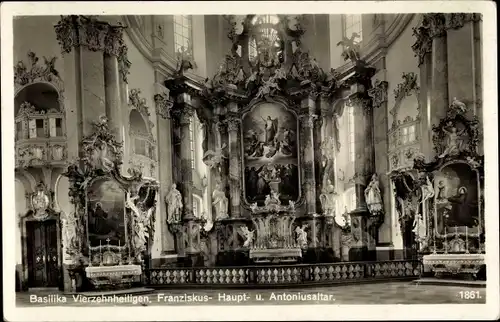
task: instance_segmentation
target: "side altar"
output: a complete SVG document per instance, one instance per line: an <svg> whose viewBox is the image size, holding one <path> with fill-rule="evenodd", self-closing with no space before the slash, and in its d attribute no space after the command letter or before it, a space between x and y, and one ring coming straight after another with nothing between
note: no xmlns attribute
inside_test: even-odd
<svg viewBox="0 0 500 322"><path fill-rule="evenodd" d="M157 96L158 100L167 101L166 112L173 126L173 164L179 165L173 172L174 183L165 200L170 231L176 236L176 250L187 266L233 266L257 263L314 263L366 259L365 252L375 252L376 231L384 218L377 178L370 180L374 172L374 153L371 132L373 125L371 78L376 71L359 58L357 45L351 40L344 40L344 58L352 62L352 66L343 72L332 70L325 72L303 46L300 39L304 33L301 17L249 15L244 18L228 16L232 26L228 36L233 44L214 77L208 78L201 85L189 77L188 71L194 64L188 52L179 52L176 73L164 83L167 93ZM338 181L335 160L340 148L338 120L347 106L356 110L356 121L368 130L356 136L359 157L355 163L356 178L352 180L357 199L355 211L348 213L337 206L338 193L335 186ZM189 148L190 123L195 116L203 127L203 162L209 167L209 216L195 216L193 210L193 185L192 154ZM351 216L356 224L351 235Z"/></svg>
<svg viewBox="0 0 500 322"><path fill-rule="evenodd" d="M404 220L413 222L412 231L419 253L426 268L438 277L462 277L474 279L485 279L485 241L484 208L484 157L478 154L478 146L480 139L479 120L466 105L455 98L448 108L446 116L433 128L433 140L435 157L427 163L423 155L415 157L413 169L395 176L397 200Z"/></svg>
<svg viewBox="0 0 500 322"><path fill-rule="evenodd" d="M70 186L69 194L75 210L63 220L65 235L66 252L72 263L69 270L72 281L72 292L81 291L126 288L141 283L150 253L150 237L154 235L155 210L158 186L157 182L151 179L145 179L138 170L131 169L128 176L122 175L120 169L122 162L122 147L109 130L107 118L103 115L94 124L94 132L81 141L81 158L69 166L65 175L69 178Z"/></svg>

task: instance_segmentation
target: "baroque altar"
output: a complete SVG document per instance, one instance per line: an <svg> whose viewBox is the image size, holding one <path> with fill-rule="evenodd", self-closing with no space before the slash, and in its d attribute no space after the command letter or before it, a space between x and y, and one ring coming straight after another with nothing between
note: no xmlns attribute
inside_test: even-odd
<svg viewBox="0 0 500 322"><path fill-rule="evenodd" d="M156 181L143 178L139 170L131 168L127 176L122 175L120 168L122 164L122 144L118 142L110 131L106 116L101 116L98 121L93 122L94 132L81 141L81 158L69 166L65 174L70 182L69 196L75 211L66 217L64 231L66 252L72 263L69 270L73 283L73 291L96 289L121 288L140 283L149 257L152 238L154 234L155 211L158 186Z"/></svg>
<svg viewBox="0 0 500 322"><path fill-rule="evenodd" d="M412 235L424 265L437 276L463 276L476 279L485 279L484 184L484 157L478 154L478 145L480 141L479 121L465 104L455 98L449 107L446 115L433 129L434 159L427 163L423 155L417 156L414 161L414 169L399 177L400 190L407 190L397 198L401 207L401 215L412 223Z"/></svg>
<svg viewBox="0 0 500 322"><path fill-rule="evenodd" d="M173 126L173 144L174 184L166 198L168 225L177 242L177 253L186 260L185 265L206 265L229 266L254 263L303 262L329 262L349 259L348 251L351 238L349 213L337 209L335 156L341 146L336 118L343 114L346 104L360 111L355 115L370 128L372 120L372 100L368 93L375 70L360 59L356 45L346 40L344 58L352 62L352 66L344 72L324 71L316 59L311 57L300 41L305 32L302 16L270 15L249 15L245 17L227 16L232 27L228 35L232 45L215 75L200 84L188 76L187 71L194 66L191 55L179 51L176 73L163 84L168 90L168 116ZM379 206L380 192L374 194L376 184L369 183L374 170L372 142L363 134L359 136L359 149L363 157L356 164L355 190L362 192L356 195L356 248L375 247L366 245L383 218L383 210ZM203 127L203 161L209 169L210 181L208 192L210 209L205 209L206 217L194 216L192 155L189 146L190 124L195 116ZM375 195L378 199L368 206L365 199L372 200ZM210 264L201 258L214 257Z"/></svg>

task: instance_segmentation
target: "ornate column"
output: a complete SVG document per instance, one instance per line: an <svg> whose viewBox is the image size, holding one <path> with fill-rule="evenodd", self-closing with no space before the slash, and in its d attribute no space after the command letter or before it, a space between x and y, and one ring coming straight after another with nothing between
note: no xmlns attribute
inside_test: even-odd
<svg viewBox="0 0 500 322"><path fill-rule="evenodd" d="M305 198L307 205L307 214L312 215L317 213L316 200L316 191L315 168L314 134L314 129L317 118L318 120L318 115L308 113L300 115L301 130L302 134L301 139L303 151L303 160L301 166L302 166L304 183L303 181L305 193Z"/></svg>
<svg viewBox="0 0 500 322"><path fill-rule="evenodd" d="M123 36L123 31L124 27L120 26L109 26L108 33L106 37L106 42L104 56L104 71L105 93L105 104L106 114L108 118L110 130L115 134L117 138L122 138L121 123L121 114L120 75L118 58L121 54L124 45Z"/></svg>
<svg viewBox="0 0 500 322"><path fill-rule="evenodd" d="M354 176L350 180L354 184L356 204L356 208L350 213L351 219L351 230L353 237L353 243L350 255L350 260L376 260L376 244L378 227L381 221L380 216L373 216L369 211L367 207L364 192L371 176L375 172L374 161L373 118L373 112L371 99L367 94L367 88L369 87L371 77L375 71L368 68L359 75L355 75L355 84L351 85L351 89L352 93L347 102L348 106L353 108L354 122L354 148L355 152L354 165Z"/></svg>
<svg viewBox="0 0 500 322"><path fill-rule="evenodd" d="M183 196L184 214L183 213L184 219L191 219L194 217L192 208L193 202L193 190L192 167L192 160L190 144L190 123L192 122L192 118L194 114L192 107L184 103L180 103L178 106L174 108L178 114L181 134L181 145L180 149L182 181L181 184L181 191Z"/></svg>
<svg viewBox="0 0 500 322"><path fill-rule="evenodd" d="M95 120L102 115L107 115L112 127L118 127L112 122L120 122L121 117L115 117L120 110L120 94L118 73L121 66L128 71L130 64L126 58L127 49L122 40L123 26L113 26L106 22L100 21L92 17L74 16L63 16L55 27L56 37L62 49L67 83L75 83L74 93L70 93L70 97L75 101L67 106L75 106L77 111L79 137L89 135L93 129L90 121Z"/></svg>
<svg viewBox="0 0 500 322"><path fill-rule="evenodd" d="M240 148L239 139L240 120L238 116L234 114L230 114L226 120L228 132L229 150L229 190L230 204L231 206L229 211L231 218L237 218L241 216L240 202L241 190L241 177Z"/></svg>
<svg viewBox="0 0 500 322"><path fill-rule="evenodd" d="M480 15L471 13L451 13L446 15L448 58L449 65L454 67L448 69L448 85L450 104L454 97L466 104L476 116L476 108L478 104L478 90L481 91L481 87L476 85L481 83L481 74L476 72L481 70L481 65L476 66L476 64L481 62L481 56L475 57L481 54L479 48L475 45L480 34L476 32L477 24L480 20Z"/></svg>
<svg viewBox="0 0 500 322"><path fill-rule="evenodd" d="M446 30L446 15L442 13L437 13L433 14L426 14L424 19L427 19L429 23L429 35L432 39L432 47L431 60L432 66L430 96L430 125L437 125L440 119L445 117L447 108L449 105L448 80L448 56ZM430 155L432 158L434 155ZM429 152L433 154L430 150Z"/></svg>
<svg viewBox="0 0 500 322"><path fill-rule="evenodd" d="M420 69L420 86L421 90L419 96L421 118L420 123L421 144L420 149L423 154L430 157L432 153L432 139L430 135L432 127L431 120L431 107L430 103L432 79L432 59L431 55L432 49L432 39L430 36L430 28L428 20L424 14L422 22L417 28L413 28L413 34L416 38L416 42L411 46L418 60L418 65Z"/></svg>
<svg viewBox="0 0 500 322"><path fill-rule="evenodd" d="M172 173L172 157L173 153L172 148L173 144L171 134L171 110L173 106L173 101L170 97L168 89L159 83L155 83L155 94L154 98L155 102L157 119L157 130L158 146L161 147L158 151L158 166L160 189L160 197L161 203L159 203L161 216L161 246L162 254L170 254L175 253L174 237L168 229L166 222L166 211L161 210L165 207L165 198L171 188L173 182Z"/></svg>

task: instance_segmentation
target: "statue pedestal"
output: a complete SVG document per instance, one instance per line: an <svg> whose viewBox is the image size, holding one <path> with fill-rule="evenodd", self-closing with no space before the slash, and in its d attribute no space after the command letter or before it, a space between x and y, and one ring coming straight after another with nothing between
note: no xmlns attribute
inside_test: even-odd
<svg viewBox="0 0 500 322"><path fill-rule="evenodd" d="M351 219L351 224L352 244L349 250L349 261L376 261L376 235L377 225L373 225L376 223L376 218L370 214L367 210L359 209L361 210L355 210L350 213Z"/></svg>

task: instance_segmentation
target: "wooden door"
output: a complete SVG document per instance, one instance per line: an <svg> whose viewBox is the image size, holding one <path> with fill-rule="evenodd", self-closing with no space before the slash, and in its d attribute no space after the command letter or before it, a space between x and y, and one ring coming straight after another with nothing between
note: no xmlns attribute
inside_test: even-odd
<svg viewBox="0 0 500 322"><path fill-rule="evenodd" d="M55 219L45 221L33 221L27 222L27 240L28 262L28 281L29 287L58 287L59 265L58 251L57 244L57 227Z"/></svg>

